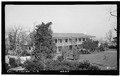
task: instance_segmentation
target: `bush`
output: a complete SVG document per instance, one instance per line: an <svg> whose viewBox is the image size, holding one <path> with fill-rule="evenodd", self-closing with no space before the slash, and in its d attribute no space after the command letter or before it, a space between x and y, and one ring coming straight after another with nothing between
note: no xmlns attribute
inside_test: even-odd
<svg viewBox="0 0 120 76"><path fill-rule="evenodd" d="M39 61L35 62L37 61L26 61L24 64L25 69L29 71L32 71L43 70L44 68L42 64L43 63Z"/></svg>
<svg viewBox="0 0 120 76"><path fill-rule="evenodd" d="M80 52L82 54L89 54L91 53L87 51L89 50L85 50L81 49Z"/></svg>
<svg viewBox="0 0 120 76"><path fill-rule="evenodd" d="M82 46L82 48L92 51L95 51L97 49L98 45L98 41L87 40L83 42L81 46Z"/></svg>
<svg viewBox="0 0 120 76"><path fill-rule="evenodd" d="M89 70L99 70L101 69L96 66L91 65L88 69Z"/></svg>
<svg viewBox="0 0 120 76"><path fill-rule="evenodd" d="M80 63L79 62L78 69L81 70L101 70L96 66L91 65L89 61L84 61Z"/></svg>
<svg viewBox="0 0 120 76"><path fill-rule="evenodd" d="M10 64L12 68L17 67L18 67L18 63L17 65L15 58L9 58L9 64Z"/></svg>
<svg viewBox="0 0 120 76"><path fill-rule="evenodd" d="M58 56L57 60L61 62L62 61L64 60L63 54L62 56Z"/></svg>
<svg viewBox="0 0 120 76"><path fill-rule="evenodd" d="M9 65L5 63L5 67L7 71L8 70L12 67L9 66L7 66Z"/></svg>
<svg viewBox="0 0 120 76"><path fill-rule="evenodd" d="M66 70L64 69L68 70L71 69L70 65L71 64L66 61L53 60L51 60L47 62L46 67L47 65L46 70L64 70L62 69Z"/></svg>
<svg viewBox="0 0 120 76"><path fill-rule="evenodd" d="M102 43L98 48L99 51L105 51L104 45Z"/></svg>
<svg viewBox="0 0 120 76"><path fill-rule="evenodd" d="M116 49L118 47L114 46L109 46L109 49Z"/></svg>
<svg viewBox="0 0 120 76"><path fill-rule="evenodd" d="M46 65L45 63L46 67L45 65L45 70L101 70L96 66L94 66L90 64L91 63L87 61L79 62L75 61L77 62L73 61L75 62L70 61L72 62L68 61L63 60L63 61L48 59L50 60L46 60ZM43 64L41 61L26 61L25 66L26 70L32 71L43 70L44 69Z"/></svg>
<svg viewBox="0 0 120 76"><path fill-rule="evenodd" d="M30 54L26 51L24 50L21 55L22 56L30 56Z"/></svg>
<svg viewBox="0 0 120 76"><path fill-rule="evenodd" d="M78 68L83 70L89 68L90 64L88 61L84 61L84 62L79 63Z"/></svg>
<svg viewBox="0 0 120 76"><path fill-rule="evenodd" d="M55 61L51 61L47 66L47 70L101 70L96 66L91 65L88 61L80 62L75 62L63 61L61 62L57 60Z"/></svg>

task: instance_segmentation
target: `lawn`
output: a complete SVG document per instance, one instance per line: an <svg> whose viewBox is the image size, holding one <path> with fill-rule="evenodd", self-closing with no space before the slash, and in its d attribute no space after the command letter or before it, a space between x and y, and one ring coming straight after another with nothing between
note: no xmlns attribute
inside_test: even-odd
<svg viewBox="0 0 120 76"><path fill-rule="evenodd" d="M80 55L79 61L81 62L81 61L85 60L89 60L90 62L91 63L97 65L99 65L97 66L103 70L105 70L110 67L110 69L115 69L113 68L117 67L117 51L109 50L106 51L98 53L90 54L84 55Z"/></svg>

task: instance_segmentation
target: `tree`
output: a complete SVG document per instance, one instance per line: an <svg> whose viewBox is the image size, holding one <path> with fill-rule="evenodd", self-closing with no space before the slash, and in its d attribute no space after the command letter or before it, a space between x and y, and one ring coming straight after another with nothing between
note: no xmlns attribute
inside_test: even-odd
<svg viewBox="0 0 120 76"><path fill-rule="evenodd" d="M111 43L113 38L113 35L112 30L108 30L110 31L106 34L106 39L109 40L107 41Z"/></svg>
<svg viewBox="0 0 120 76"><path fill-rule="evenodd" d="M33 44L35 48L33 52L32 51L32 55L35 57L35 61L40 61L38 60L42 61L43 67L44 65L44 71L45 69L46 64L45 66L45 64L47 59L52 59L54 55L54 54L56 51L56 47L53 41L52 37L52 33L53 33L50 27L50 26L52 23L53 22L49 22L46 24L42 22L42 24L36 26L36 28L34 34L33 40Z"/></svg>
<svg viewBox="0 0 120 76"><path fill-rule="evenodd" d="M74 46L73 45L72 49L71 53L72 51L72 56L74 60L78 60L80 55L80 50L76 49L78 48Z"/></svg>
<svg viewBox="0 0 120 76"><path fill-rule="evenodd" d="M84 41L81 46L83 46L81 47L85 49L89 51L87 52L91 51L95 51L98 46L98 41L93 41L89 39L85 41Z"/></svg>
<svg viewBox="0 0 120 76"><path fill-rule="evenodd" d="M24 31L22 27L18 26L19 27L14 26L14 27L9 29L11 30L8 32L8 38L9 42L8 42L10 45L9 44L10 48L8 48L16 52L18 54L16 55L21 55L22 51L23 51L23 47L27 39L27 36L26 31Z"/></svg>
<svg viewBox="0 0 120 76"><path fill-rule="evenodd" d="M69 47L61 47L61 49L62 55L64 60L66 60L66 59L70 54L71 52L72 51L67 48Z"/></svg>
<svg viewBox="0 0 120 76"><path fill-rule="evenodd" d="M110 7L110 11L109 14L110 12L110 17L114 17L115 19L114 25L113 28L116 32L117 34L117 26L116 28L117 24L117 11L116 10L118 9L114 9L113 11L112 7Z"/></svg>
<svg viewBox="0 0 120 76"><path fill-rule="evenodd" d="M14 37L10 31L8 35L9 35L8 38L9 36L9 40L10 46L9 44L10 47L9 48L10 50L15 49L15 42Z"/></svg>

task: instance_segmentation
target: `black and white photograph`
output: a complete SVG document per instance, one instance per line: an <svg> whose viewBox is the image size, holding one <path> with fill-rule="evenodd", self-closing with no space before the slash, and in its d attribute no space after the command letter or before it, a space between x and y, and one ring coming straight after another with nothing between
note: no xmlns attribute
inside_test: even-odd
<svg viewBox="0 0 120 76"><path fill-rule="evenodd" d="M5 29L5 40L2 42L5 42L5 46L2 55L2 57L4 57L3 63L5 63L4 70L5 68L6 73L12 74L17 73L28 73L26 74L37 73L47 72L51 72L53 73L57 71L58 73L65 74L69 74L73 71L77 71L77 74L82 74L82 72L85 72L90 71L87 74L92 71L92 74L103 71L108 71L108 75L109 74L113 72L117 72L119 67L118 64L118 59L117 38L117 13L117 4L65 4L60 4L56 5L52 4L41 4L43 3L37 4L14 4L14 2L10 4L5 4L4 9L4 19L5 24L3 24L3 25Z"/></svg>

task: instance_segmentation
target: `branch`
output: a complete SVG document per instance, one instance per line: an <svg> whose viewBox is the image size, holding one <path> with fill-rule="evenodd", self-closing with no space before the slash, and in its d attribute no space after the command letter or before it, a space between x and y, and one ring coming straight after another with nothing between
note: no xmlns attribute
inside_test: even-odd
<svg viewBox="0 0 120 76"><path fill-rule="evenodd" d="M111 9L113 8L111 6L110 11L110 15L116 17L118 16L113 14Z"/></svg>
<svg viewBox="0 0 120 76"><path fill-rule="evenodd" d="M118 17L116 15L112 14L111 10L110 13L110 15L116 17Z"/></svg>

